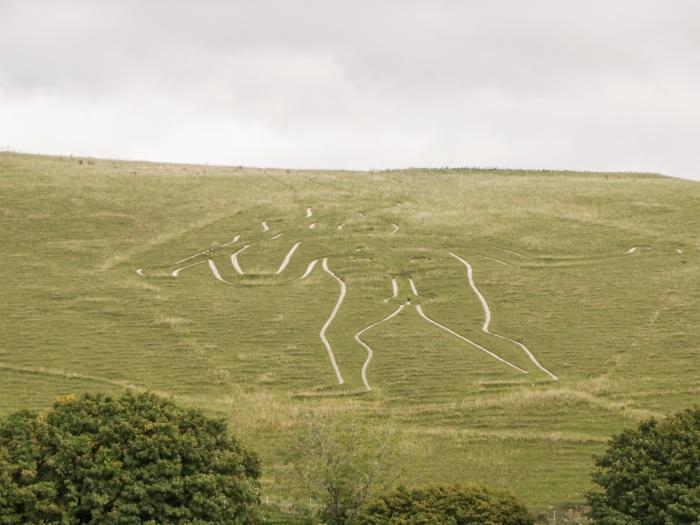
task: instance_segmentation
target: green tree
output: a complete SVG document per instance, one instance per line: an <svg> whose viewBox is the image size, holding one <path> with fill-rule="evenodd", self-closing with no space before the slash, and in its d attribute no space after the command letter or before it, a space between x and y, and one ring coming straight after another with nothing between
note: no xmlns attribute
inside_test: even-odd
<svg viewBox="0 0 700 525"><path fill-rule="evenodd" d="M593 481L598 487L587 495L590 508L589 516L599 525L675 525L700 523L700 408L681 412L662 421L652 419L642 422L636 430L628 430L613 438L604 454L595 460L596 468L593 474Z"/></svg>
<svg viewBox="0 0 700 525"><path fill-rule="evenodd" d="M383 487L388 478L396 458L392 428L379 428L369 431L352 424L342 424L326 421L315 421L308 426L295 452L295 458L300 478L311 500L319 510L318 514L322 521L331 525L345 525L353 522L358 512L372 494Z"/></svg>
<svg viewBox="0 0 700 525"><path fill-rule="evenodd" d="M472 483L461 485L438 485L425 488L408 489L403 487L386 494L369 504L358 520L361 525L427 525L431 524L452 525L531 525L534 521L525 507L512 496L505 492L490 489L480 484Z"/></svg>
<svg viewBox="0 0 700 525"><path fill-rule="evenodd" d="M144 523L201 524L215 523L250 524L257 522L259 502L259 462L256 456L245 450L228 434L225 422L206 417L196 410L186 409L151 394L126 394L120 397L87 394L77 399L70 397L58 401L46 415L20 411L0 421L0 524L31 523L71 524L90 523L127 525Z"/></svg>

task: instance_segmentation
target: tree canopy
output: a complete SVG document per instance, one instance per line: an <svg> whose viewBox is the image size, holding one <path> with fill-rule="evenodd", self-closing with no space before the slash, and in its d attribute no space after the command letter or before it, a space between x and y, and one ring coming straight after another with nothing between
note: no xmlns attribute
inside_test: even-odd
<svg viewBox="0 0 700 525"><path fill-rule="evenodd" d="M612 439L606 452L596 459L596 468L593 475L593 481L598 487L588 495L591 517L597 525L655 525L670 524L679 525L700 523L700 407L682 412L662 421L653 419L642 422L637 429L625 431Z"/></svg>
<svg viewBox="0 0 700 525"><path fill-rule="evenodd" d="M128 394L118 397L93 394L61 399L45 414L18 412L0 420L0 524L29 523L79 524L206 523L251 524L257 521L259 501L259 462L257 456L245 450L228 433L224 422L207 417L195 410L182 408L153 394Z"/></svg>
<svg viewBox="0 0 700 525"><path fill-rule="evenodd" d="M364 525L426 525L439 523L445 525L531 525L533 520L526 508L512 496L505 492L489 489L479 483L452 486L440 485L424 488L409 489L402 487L377 499L367 506L359 521Z"/></svg>

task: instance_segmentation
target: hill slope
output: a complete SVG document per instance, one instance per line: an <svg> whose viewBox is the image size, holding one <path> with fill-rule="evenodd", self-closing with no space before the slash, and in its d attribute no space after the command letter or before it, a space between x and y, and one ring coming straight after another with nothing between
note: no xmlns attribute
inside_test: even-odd
<svg viewBox="0 0 700 525"><path fill-rule="evenodd" d="M158 391L232 419L234 430L264 456L266 490L281 503L294 485L294 474L282 457L308 413L346 418L371 425L387 421L397 427L405 451L404 478L407 482L476 479L509 488L535 508L581 499L588 482L591 454L601 450L608 436L646 415L662 414L691 405L700 390L697 368L700 346L700 184L650 175L464 170L414 170L375 172L323 172L204 167L0 154L0 264L2 271L0 333L0 411L45 407L56 395L87 390L119 391L128 385Z"/></svg>

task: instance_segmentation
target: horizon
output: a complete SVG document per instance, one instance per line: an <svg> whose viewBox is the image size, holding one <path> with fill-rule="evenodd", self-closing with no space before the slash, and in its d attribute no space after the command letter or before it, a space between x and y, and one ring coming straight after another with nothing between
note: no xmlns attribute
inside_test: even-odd
<svg viewBox="0 0 700 525"><path fill-rule="evenodd" d="M380 168L358 169L336 168L329 167L313 168L306 167L292 168L281 166L260 166L236 164L160 161L162 160L98 157L89 155L69 154L58 154L22 151L13 149L4 149L0 146L0 154L8 154L37 157L71 159L81 160L83 159L100 161L173 166L184 166L257 170L263 171L268 170L294 172L332 172L367 173L396 172L416 170L433 171L489 171L522 172L530 174L539 173L574 174L605 175L625 176L660 177L684 180L692 182L700 182L700 179L686 178L657 172L643 171L609 171L539 168L526 168L491 166L415 166Z"/></svg>

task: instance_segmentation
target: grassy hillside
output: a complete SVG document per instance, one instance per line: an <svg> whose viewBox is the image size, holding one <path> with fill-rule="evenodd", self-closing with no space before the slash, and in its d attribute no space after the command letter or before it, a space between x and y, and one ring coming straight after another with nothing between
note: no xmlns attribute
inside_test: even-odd
<svg viewBox="0 0 700 525"><path fill-rule="evenodd" d="M265 492L271 503L286 503L296 482L284 455L308 415L337 417L372 425L388 422L397 427L403 452L402 478L407 483L477 479L508 488L536 509L580 499L587 488L591 454L600 451L610 435L648 415L661 415L693 404L700 389L700 184L649 175L470 170L414 170L371 172L325 172L221 168L0 154L0 305L0 412L45 407L58 395L89 390L117 392L129 386L157 391L230 419L235 432L264 456ZM325 333L343 380L342 386L319 334L338 302L342 280L347 293ZM359 336L375 352L362 377L368 354L354 334L395 312L399 313ZM237 257L243 276L235 272L230 256L249 244ZM282 273L275 274L294 245L299 242ZM299 279L314 259L318 261L307 278ZM487 306L491 319L487 334L483 329ZM466 261L472 267L473 288L468 279ZM224 281L215 279L209 259Z"/></svg>

